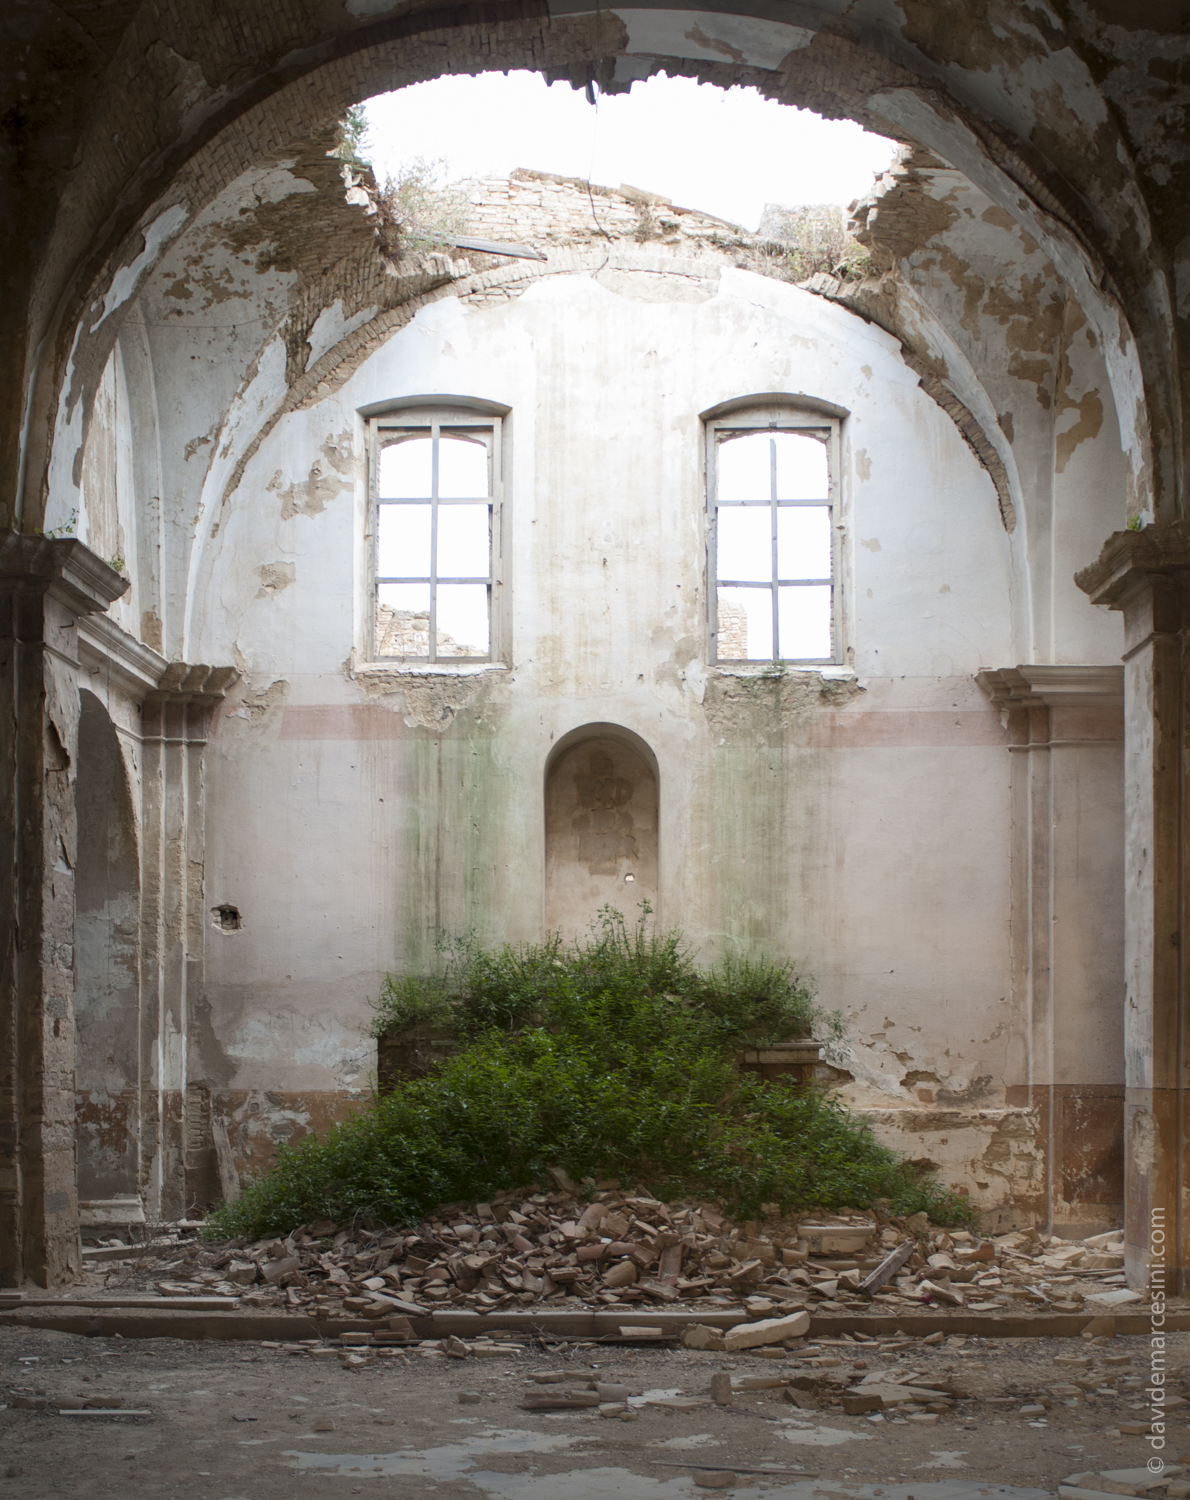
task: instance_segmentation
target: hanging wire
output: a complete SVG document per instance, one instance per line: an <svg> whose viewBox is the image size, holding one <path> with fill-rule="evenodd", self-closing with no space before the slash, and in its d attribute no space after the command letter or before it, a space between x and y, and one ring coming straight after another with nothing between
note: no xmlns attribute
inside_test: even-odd
<svg viewBox="0 0 1190 1500"><path fill-rule="evenodd" d="M586 186L592 220L599 233L603 235L608 247L603 262L594 274L598 275L608 265L613 238L600 221L596 212L591 182L591 176L593 168L598 137L600 88L592 70L585 87L585 95L595 112L591 141L591 149L586 177ZM597 0L596 13L596 41L601 31L601 0Z"/></svg>

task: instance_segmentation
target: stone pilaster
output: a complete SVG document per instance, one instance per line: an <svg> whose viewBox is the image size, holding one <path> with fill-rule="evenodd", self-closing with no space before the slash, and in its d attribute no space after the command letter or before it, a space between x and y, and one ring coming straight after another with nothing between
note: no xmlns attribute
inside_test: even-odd
<svg viewBox="0 0 1190 1500"><path fill-rule="evenodd" d="M1120 999L1123 977L1122 858L1123 828L1123 666L1029 664L978 673L977 680L999 709L1009 735L1011 806L1011 946L1014 1001L1027 1038L1024 1077L1006 1079L1006 1101L1036 1111L1041 1174L1032 1208L1049 1232L1084 1234L1116 1225L1123 1210L1123 1019Z"/></svg>
<svg viewBox="0 0 1190 1500"><path fill-rule="evenodd" d="M78 1271L79 1253L75 1159L74 890L77 832L74 792L78 721L78 619L104 610L128 588L128 582L79 542L0 532L0 1177L0 1285L16 1286L27 1280L44 1287L65 1283Z"/></svg>
<svg viewBox="0 0 1190 1500"><path fill-rule="evenodd" d="M1166 1292L1190 1289L1190 1255L1185 1151L1189 1038L1187 1034L1188 848L1190 813L1187 802L1190 735L1190 523L1180 522L1113 534L1096 562L1075 578L1094 603L1122 611L1125 625L1125 994L1125 1104L1124 1127L1128 1275L1131 1284L1140 1287L1163 1265Z"/></svg>
<svg viewBox="0 0 1190 1500"><path fill-rule="evenodd" d="M179 1216L188 1208L194 1185L188 1183L202 1149L203 1121L188 1118L195 1105L190 1042L194 1006L202 999L207 915L204 902L205 802L203 758L212 712L238 674L236 669L173 662L143 704L143 722L142 1007L141 1193L153 1215L165 1218Z"/></svg>

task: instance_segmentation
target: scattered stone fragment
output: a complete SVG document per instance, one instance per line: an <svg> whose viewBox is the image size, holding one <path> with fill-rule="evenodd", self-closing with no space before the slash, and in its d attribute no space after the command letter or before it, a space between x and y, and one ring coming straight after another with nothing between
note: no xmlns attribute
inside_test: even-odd
<svg viewBox="0 0 1190 1500"><path fill-rule="evenodd" d="M842 1407L844 1415L863 1415L882 1410L884 1406L883 1396L876 1392L864 1392L860 1393L845 1393L842 1398Z"/></svg>
<svg viewBox="0 0 1190 1500"><path fill-rule="evenodd" d="M735 1224L707 1203L668 1204L613 1184L579 1189L561 1166L549 1175L557 1190L503 1192L488 1203L447 1204L414 1228L368 1230L317 1220L281 1237L223 1249L172 1237L161 1242L164 1295L237 1294L250 1307L283 1307L322 1318L364 1317L412 1342L412 1323L443 1306L486 1313L555 1299L589 1307L672 1304L713 1296L727 1307L744 1298L753 1326L818 1307L830 1310L876 1303L990 1310L1014 1297L1020 1304L1062 1312L1103 1310L1083 1335L1112 1334L1111 1309L1140 1301L1140 1294L1102 1280L1123 1265L1122 1231L1072 1242L1026 1230L982 1241L966 1231L938 1229L923 1212L900 1220L844 1209L766 1234L763 1224ZM682 1338L686 1348L765 1349L764 1343L733 1341L699 1323ZM1062 1289L1036 1282L1061 1274ZM625 1326L623 1337L641 1338L642 1330Z"/></svg>
<svg viewBox="0 0 1190 1500"><path fill-rule="evenodd" d="M683 1347L696 1350L713 1351L721 1351L724 1347L723 1333L719 1330L705 1325L694 1323L684 1328L681 1337Z"/></svg>
<svg viewBox="0 0 1190 1500"><path fill-rule="evenodd" d="M737 1484L737 1477L734 1472L726 1470L717 1471L694 1471L693 1480L695 1485L703 1489L720 1490L729 1488Z"/></svg>
<svg viewBox="0 0 1190 1500"><path fill-rule="evenodd" d="M459 1404L477 1404L481 1402L482 1398L479 1393L471 1392L459 1392L457 1397Z"/></svg>
<svg viewBox="0 0 1190 1500"><path fill-rule="evenodd" d="M710 1385L711 1399L718 1405L731 1405L733 1398L732 1381L729 1372L720 1371L712 1374Z"/></svg>
<svg viewBox="0 0 1190 1500"><path fill-rule="evenodd" d="M738 1325L727 1332L724 1337L724 1348L728 1353L765 1345L780 1344L784 1339L801 1337L810 1331L810 1315L803 1310L783 1317L763 1320L759 1322Z"/></svg>
<svg viewBox="0 0 1190 1500"><path fill-rule="evenodd" d="M522 1410L562 1410L600 1405L600 1398L596 1392L544 1392L532 1391L524 1393L520 1405Z"/></svg>

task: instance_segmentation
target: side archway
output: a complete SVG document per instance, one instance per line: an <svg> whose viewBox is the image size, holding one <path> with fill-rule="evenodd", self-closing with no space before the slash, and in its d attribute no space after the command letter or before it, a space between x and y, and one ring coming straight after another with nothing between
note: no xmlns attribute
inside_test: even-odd
<svg viewBox="0 0 1190 1500"><path fill-rule="evenodd" d="M545 927L568 938L585 935L603 906L614 906L633 922L643 901L658 913L658 827L659 777L656 757L646 742L632 731L611 723L591 723L571 731L555 744L546 762L544 782L545 814Z"/></svg>
<svg viewBox="0 0 1190 1500"><path fill-rule="evenodd" d="M139 861L133 796L116 730L100 701L91 692L80 692L77 798L79 836L76 874L77 1053L76 1058L78 1186L81 1211L92 1219L128 1222L138 1217L139 1077Z"/></svg>

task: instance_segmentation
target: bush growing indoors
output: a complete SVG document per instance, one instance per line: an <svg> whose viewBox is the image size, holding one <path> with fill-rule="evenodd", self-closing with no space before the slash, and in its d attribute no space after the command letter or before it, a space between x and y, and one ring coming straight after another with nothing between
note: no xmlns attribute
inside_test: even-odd
<svg viewBox="0 0 1190 1500"><path fill-rule="evenodd" d="M442 1203L481 1198L540 1179L550 1165L562 1165L575 1177L610 1175L647 1186L656 1197L709 1197L740 1216L756 1216L762 1204L779 1204L781 1211L888 1200L895 1214L926 1210L936 1222L961 1222L970 1216L965 1200L940 1189L875 1140L867 1124L820 1091L738 1073L733 1058L739 1049L827 1028L840 1036L839 1018L823 1016L790 966L738 958L706 971L695 964L677 932L659 936L647 927L648 908L634 929L608 908L590 941L486 949L458 941L441 978L387 981L373 1028L378 1036L426 1023L453 1031L460 1050L426 1075L375 1097L365 1110L317 1137L279 1148L275 1166L248 1183L239 1199L216 1210L207 1228L210 1236L260 1238L318 1219L415 1222Z"/></svg>

